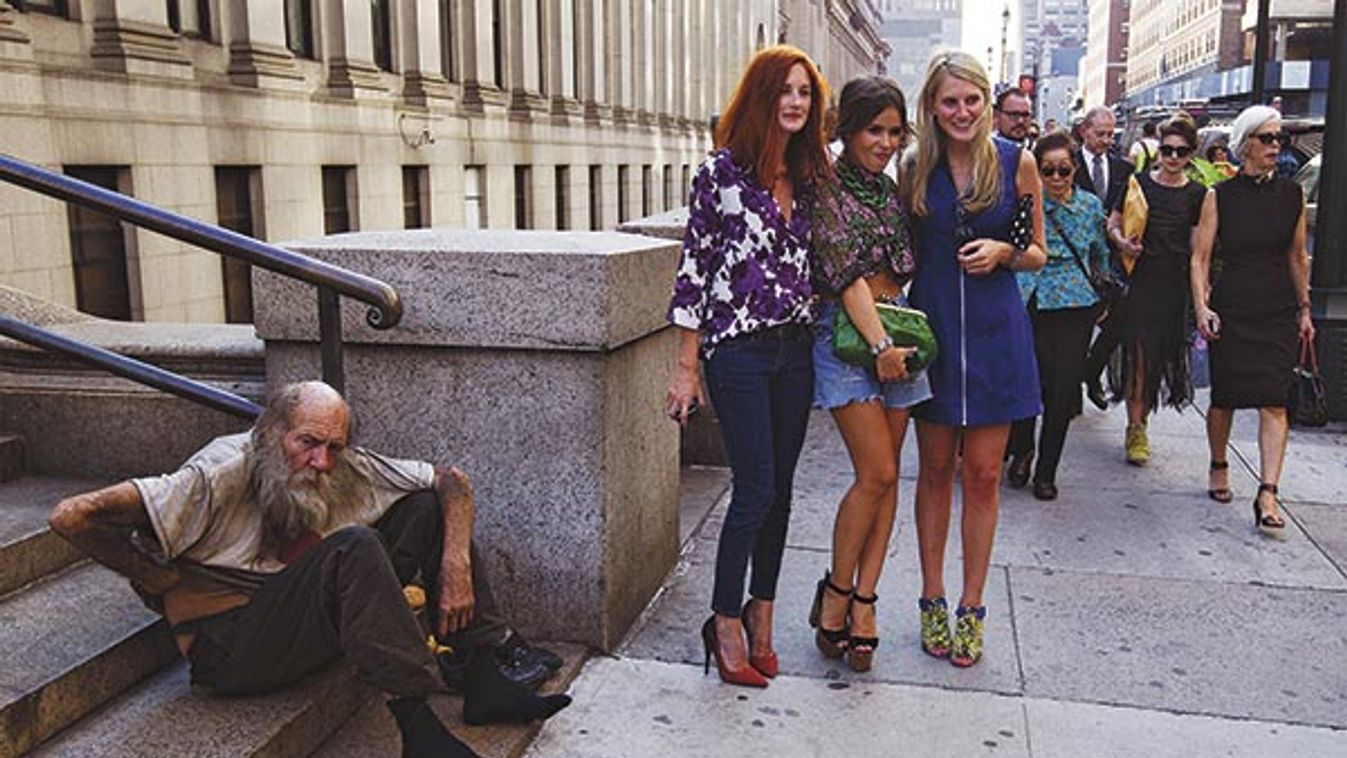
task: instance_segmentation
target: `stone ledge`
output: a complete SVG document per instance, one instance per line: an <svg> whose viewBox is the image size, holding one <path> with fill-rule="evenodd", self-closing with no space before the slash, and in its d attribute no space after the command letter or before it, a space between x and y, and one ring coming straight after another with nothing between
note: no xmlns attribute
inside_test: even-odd
<svg viewBox="0 0 1347 758"><path fill-rule="evenodd" d="M389 331L377 331L365 325L363 304L347 299L343 311L343 337L350 343L607 352L664 328L668 280L676 266L677 246L667 242L611 232L413 230L392 232L360 232L285 244L297 252L385 280L400 292L406 309L401 324ZM264 340L317 341L316 295L313 288L255 268L254 287L256 302L268 304L257 311L256 332Z"/></svg>

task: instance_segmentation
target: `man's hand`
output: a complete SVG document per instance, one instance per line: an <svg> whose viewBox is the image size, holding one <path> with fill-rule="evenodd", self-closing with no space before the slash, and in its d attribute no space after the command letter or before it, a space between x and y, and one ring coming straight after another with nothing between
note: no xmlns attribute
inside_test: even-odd
<svg viewBox="0 0 1347 758"><path fill-rule="evenodd" d="M434 609L438 617L432 622L438 636L442 636L461 630L472 621L475 600L472 580L473 570L470 545L474 518L474 499L471 481L467 475L456 467L445 468L436 467L435 490L441 502L444 520L444 541L440 563L438 608Z"/></svg>
<svg viewBox="0 0 1347 758"><path fill-rule="evenodd" d="M470 567L454 570L442 569L440 578L439 617L436 630L441 639L446 635L464 629L471 621L473 616L474 600Z"/></svg>

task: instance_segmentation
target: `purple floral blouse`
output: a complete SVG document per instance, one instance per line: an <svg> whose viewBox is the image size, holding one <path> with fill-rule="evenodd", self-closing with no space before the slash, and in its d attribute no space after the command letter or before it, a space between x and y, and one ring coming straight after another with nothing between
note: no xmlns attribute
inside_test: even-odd
<svg viewBox="0 0 1347 758"><path fill-rule="evenodd" d="M785 219L769 191L761 186L753 175L734 163L728 150L715 151L701 164L693 180L683 249L667 317L675 325L700 331L702 357L709 358L718 344L732 337L788 323L809 323L812 294L809 263L810 199L808 188L797 185L789 223Z"/></svg>

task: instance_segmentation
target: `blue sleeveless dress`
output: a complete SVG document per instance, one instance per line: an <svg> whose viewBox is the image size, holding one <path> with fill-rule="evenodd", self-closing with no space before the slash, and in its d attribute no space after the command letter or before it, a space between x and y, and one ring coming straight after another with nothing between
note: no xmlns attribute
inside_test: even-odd
<svg viewBox="0 0 1347 758"><path fill-rule="evenodd" d="M928 216L913 216L917 267L910 294L910 303L927 314L939 344L938 358L927 370L934 398L913 410L918 420L953 426L1001 425L1040 414L1041 396L1030 322L1018 289L1015 274L1003 266L982 277L966 275L956 260L955 236L957 192L947 165L942 161L932 173L926 193ZM967 219L979 238L1008 240L1016 197L1015 180L1021 148L996 141L1004 186L997 204Z"/></svg>

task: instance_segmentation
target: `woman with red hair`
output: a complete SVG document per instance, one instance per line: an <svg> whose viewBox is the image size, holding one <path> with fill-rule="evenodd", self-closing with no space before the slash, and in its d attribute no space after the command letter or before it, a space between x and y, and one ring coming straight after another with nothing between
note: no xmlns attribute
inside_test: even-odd
<svg viewBox="0 0 1347 758"><path fill-rule="evenodd" d="M771 644L773 604L789 518L794 471L804 439L814 387L811 351L810 214L813 182L829 170L823 128L826 85L807 54L784 44L759 51L750 62L715 131L715 151L698 167L689 198L689 218L668 317L680 330L677 366L668 388L666 413L682 425L705 398L698 370L701 359L733 474L733 491L718 543L711 615L702 628L707 667L713 654L723 682L763 688L779 667ZM744 575L751 561L750 601L743 603Z"/></svg>

